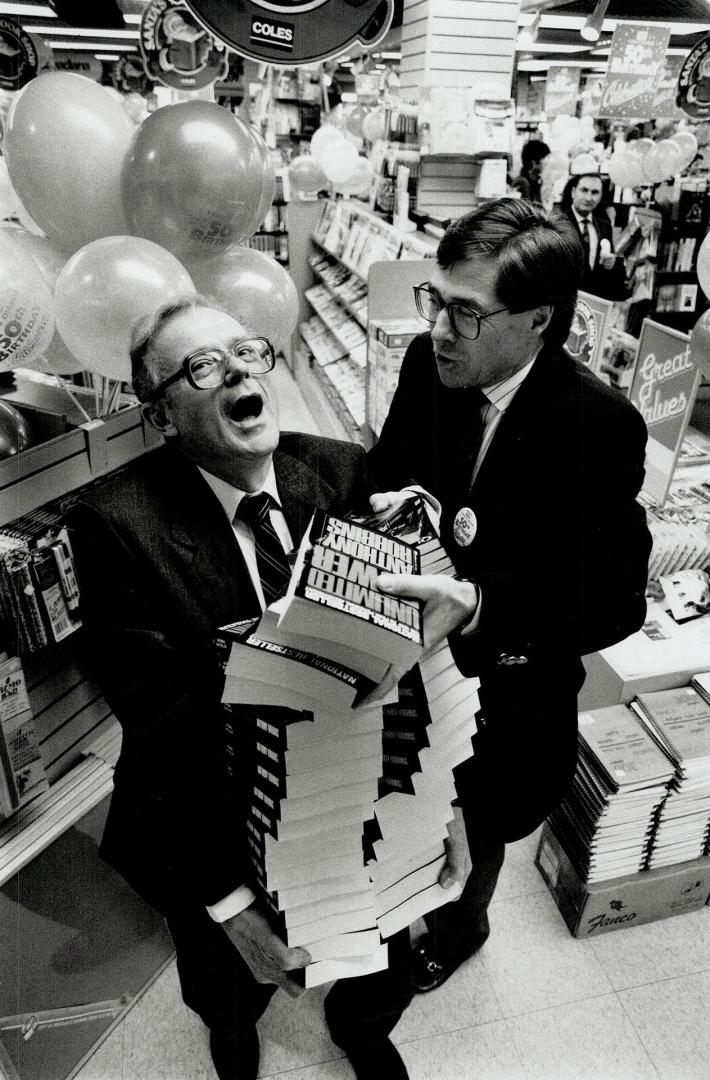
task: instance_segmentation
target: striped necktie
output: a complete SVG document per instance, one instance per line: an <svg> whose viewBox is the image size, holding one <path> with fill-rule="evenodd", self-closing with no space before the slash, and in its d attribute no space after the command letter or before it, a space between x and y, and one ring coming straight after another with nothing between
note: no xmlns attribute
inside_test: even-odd
<svg viewBox="0 0 710 1080"><path fill-rule="evenodd" d="M589 215L581 215L582 219L582 241L584 249L586 265L591 267L591 250L589 224Z"/></svg>
<svg viewBox="0 0 710 1080"><path fill-rule="evenodd" d="M250 526L254 538L256 559L262 588L267 606L276 598L284 593L290 579L290 568L287 556L283 546L270 521L269 510L273 500L268 493L263 492L245 496L241 501L236 515Z"/></svg>

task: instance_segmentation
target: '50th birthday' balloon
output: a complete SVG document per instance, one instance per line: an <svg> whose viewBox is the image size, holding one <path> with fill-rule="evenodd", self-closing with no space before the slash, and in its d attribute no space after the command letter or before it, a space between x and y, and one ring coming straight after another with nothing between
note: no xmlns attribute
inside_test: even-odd
<svg viewBox="0 0 710 1080"><path fill-rule="evenodd" d="M124 166L122 181L123 201L131 232L157 243L181 259L187 255L210 255L251 236L257 227L265 184L273 183L273 171L251 129L226 109L207 101L193 100L161 108L148 116L139 129Z"/></svg>
<svg viewBox="0 0 710 1080"><path fill-rule="evenodd" d="M0 372L12 370L42 355L51 340L54 329L54 313L52 296L36 263L26 254L2 237L0 241Z"/></svg>

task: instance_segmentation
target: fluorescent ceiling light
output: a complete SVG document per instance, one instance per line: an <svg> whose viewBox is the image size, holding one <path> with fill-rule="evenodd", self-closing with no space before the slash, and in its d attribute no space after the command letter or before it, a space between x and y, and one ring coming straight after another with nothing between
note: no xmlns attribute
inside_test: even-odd
<svg viewBox="0 0 710 1080"><path fill-rule="evenodd" d="M568 53L589 52L588 45L542 43L537 42L527 46L523 45L519 37L516 46L516 51L521 52L548 53Z"/></svg>
<svg viewBox="0 0 710 1080"><path fill-rule="evenodd" d="M352 92L345 92L341 94L341 101L345 103L357 102L357 94Z"/></svg>
<svg viewBox="0 0 710 1080"><path fill-rule="evenodd" d="M689 48L666 48L665 55L687 56L689 53ZM597 56L610 56L610 47L605 47L592 50L590 55Z"/></svg>
<svg viewBox="0 0 710 1080"><path fill-rule="evenodd" d="M119 53L96 53L95 55L97 59L109 61L115 61L119 59Z"/></svg>
<svg viewBox="0 0 710 1080"><path fill-rule="evenodd" d="M549 71L550 66L559 67L564 67L586 69L596 72L606 72L608 64L586 61L561 61L550 64L550 60L540 59L520 60L517 66L519 71Z"/></svg>
<svg viewBox="0 0 710 1080"><path fill-rule="evenodd" d="M140 36L139 30L111 29L94 29L83 27L51 27L36 25L23 25L23 30L28 33L40 34L47 33L71 37L113 38L137 40Z"/></svg>
<svg viewBox="0 0 710 1080"><path fill-rule="evenodd" d="M60 40L56 41L45 39L45 44L54 50L63 51L100 51L106 48L105 42L97 42L89 43L85 42ZM111 46L112 51L137 51L136 45L127 45L117 44Z"/></svg>
<svg viewBox="0 0 710 1080"><path fill-rule="evenodd" d="M710 31L710 15L707 22L678 22L655 20L647 20L644 25L668 27L673 35L684 35ZM543 29L580 30L584 24L585 18L578 16L564 16L543 14L541 25ZM643 22L642 18L632 19L605 18L602 25L602 33L612 33L618 26L626 22L635 23ZM525 13L518 17L518 26L524 26L533 21L534 15Z"/></svg>
<svg viewBox="0 0 710 1080"><path fill-rule="evenodd" d="M140 24L143 15L137 14L130 14L124 13L123 17L126 24Z"/></svg>
<svg viewBox="0 0 710 1080"><path fill-rule="evenodd" d="M382 59L397 60L401 59L401 52L382 52L380 55Z"/></svg>
<svg viewBox="0 0 710 1080"><path fill-rule="evenodd" d="M30 4L14 3L0 3L0 14L28 16L35 17L57 18L56 14L50 7Z"/></svg>

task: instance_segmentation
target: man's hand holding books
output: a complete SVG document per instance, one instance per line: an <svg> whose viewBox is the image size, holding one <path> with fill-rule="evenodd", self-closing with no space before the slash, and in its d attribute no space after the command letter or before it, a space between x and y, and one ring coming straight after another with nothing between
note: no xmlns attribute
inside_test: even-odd
<svg viewBox="0 0 710 1080"><path fill-rule="evenodd" d="M303 948L288 948L272 928L268 919L252 905L222 924L228 935L258 982L276 984L292 997L299 997L304 991L304 986L289 973L306 967L311 961L310 954Z"/></svg>
<svg viewBox="0 0 710 1080"><path fill-rule="evenodd" d="M477 612L480 594L476 585L469 581L456 579L446 575L433 574L420 576L407 574L385 574L378 575L376 582L378 590L388 595L409 599L420 599L423 603L423 633L424 641L422 657L433 650L453 631L471 621ZM360 702L357 708L370 707L390 693L410 667L411 663L407 667L393 664L377 687Z"/></svg>

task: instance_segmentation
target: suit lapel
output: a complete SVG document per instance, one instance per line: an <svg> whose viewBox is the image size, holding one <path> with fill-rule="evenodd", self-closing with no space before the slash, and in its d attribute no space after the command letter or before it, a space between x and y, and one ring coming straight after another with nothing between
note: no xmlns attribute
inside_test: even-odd
<svg viewBox="0 0 710 1080"><path fill-rule="evenodd" d="M218 500L196 467L176 453L170 473L172 510L170 535L166 541L173 549L174 557L181 561L189 578L195 582L197 590L195 594L201 596L204 608L218 625L231 621L239 614L246 614L247 610L259 611L259 604L245 563L230 524Z"/></svg>
<svg viewBox="0 0 710 1080"><path fill-rule="evenodd" d="M542 417L551 415L551 403L559 397L557 378L555 372L559 365L558 359L552 354L547 354L543 351L515 395L500 421L480 467L472 488L473 501L480 499L490 487L491 482L497 490L503 477L509 477L512 492L516 484L515 478L526 458L526 449L531 437L543 422Z"/></svg>
<svg viewBox="0 0 710 1080"><path fill-rule="evenodd" d="M314 509L328 510L336 495L335 490L313 470L299 459L278 449L273 457L278 490L284 514L295 546L299 544L310 522Z"/></svg>

